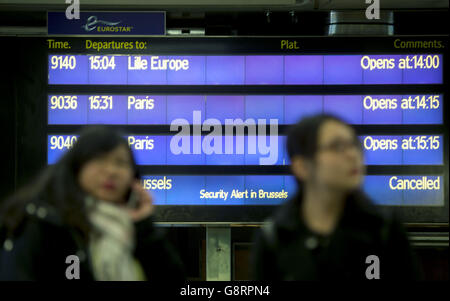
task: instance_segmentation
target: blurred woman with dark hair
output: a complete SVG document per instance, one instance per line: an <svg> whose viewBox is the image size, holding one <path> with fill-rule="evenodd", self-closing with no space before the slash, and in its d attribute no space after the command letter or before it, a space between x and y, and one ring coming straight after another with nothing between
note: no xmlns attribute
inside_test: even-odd
<svg viewBox="0 0 450 301"><path fill-rule="evenodd" d="M18 191L15 195L4 201L0 210L0 280L47 280L68 279L67 271L73 262L70 255L79 256L79 279L84 280L159 280L184 281L184 271L181 261L160 230L154 227L152 215L154 207L151 197L141 186L139 173L132 153L125 138L106 126L93 126L85 129L71 149L67 151L55 165L50 166L37 178L36 182Z"/></svg>
<svg viewBox="0 0 450 301"><path fill-rule="evenodd" d="M297 194L282 205L256 236L252 262L253 279L262 280L324 280L361 279L388 279L392 280L419 279L421 274L402 226L395 218L382 215L360 189L365 171L362 147L354 129L349 125L337 117L323 114L305 118L290 128L287 140L287 148L291 163L291 169L298 185Z"/></svg>

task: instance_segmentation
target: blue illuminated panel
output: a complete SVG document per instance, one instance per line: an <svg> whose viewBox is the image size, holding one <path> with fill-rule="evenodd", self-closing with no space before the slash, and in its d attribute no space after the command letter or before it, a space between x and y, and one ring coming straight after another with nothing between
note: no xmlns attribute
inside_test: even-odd
<svg viewBox="0 0 450 301"><path fill-rule="evenodd" d="M212 95L207 97L206 104L206 119L212 118L219 120L223 124L225 124L225 119L244 119L245 98L244 96L226 95L227 96L218 95L220 96Z"/></svg>
<svg viewBox="0 0 450 301"><path fill-rule="evenodd" d="M245 140L245 165L286 165L287 156L285 144L286 136L247 136Z"/></svg>
<svg viewBox="0 0 450 301"><path fill-rule="evenodd" d="M323 112L323 96L311 96L295 95L290 96L284 96L285 118L285 124L294 124L303 118L309 115L319 114Z"/></svg>
<svg viewBox="0 0 450 301"><path fill-rule="evenodd" d="M127 56L88 56L89 63L88 68L88 72L89 84L123 84L127 82Z"/></svg>
<svg viewBox="0 0 450 301"><path fill-rule="evenodd" d="M402 69L394 67L396 62L400 62L400 59L404 59L404 57L399 55L372 55L368 56L362 56L361 63L364 69L363 74L363 80L365 84L402 84Z"/></svg>
<svg viewBox="0 0 450 301"><path fill-rule="evenodd" d="M235 136L206 134L202 136L177 134L175 135L130 135L126 137L136 159L137 165L286 165L290 163L286 149L286 136L258 136L252 135L248 136L240 135ZM407 135L405 136L363 136L359 137L364 150L365 165L443 165L443 135ZM48 164L54 164L61 154L71 146L71 135L48 135Z"/></svg>
<svg viewBox="0 0 450 301"><path fill-rule="evenodd" d="M167 176L142 176L142 184L145 190L151 191L151 195L153 199L153 203L156 205L161 205L165 204L166 200L166 191L172 189L172 183L173 179L168 179Z"/></svg>
<svg viewBox="0 0 450 301"><path fill-rule="evenodd" d="M201 150L202 142L202 136L187 136L183 135L178 137L168 136L167 139L167 165L206 165L206 157L205 153Z"/></svg>
<svg viewBox="0 0 450 301"><path fill-rule="evenodd" d="M325 112L336 115L351 124L443 124L443 94L427 95L284 95L143 95L56 95L50 94L48 98L48 124L143 124L202 124L208 119L213 122L219 122L224 125L227 118L233 122L250 120L257 124L259 119L264 119L267 125L274 118L277 124L293 124L306 116Z"/></svg>
<svg viewBox="0 0 450 301"><path fill-rule="evenodd" d="M402 99L403 122L406 124L430 124L428 123L443 124L443 95L404 95Z"/></svg>
<svg viewBox="0 0 450 301"><path fill-rule="evenodd" d="M324 60L324 56L311 55L307 55L297 56L291 55L293 56L285 56L285 77L284 84L297 84L319 85L324 83L323 72Z"/></svg>
<svg viewBox="0 0 450 301"><path fill-rule="evenodd" d="M73 144L77 141L78 136L74 135L47 135L47 163L52 164L56 163L64 153L67 150L71 148Z"/></svg>
<svg viewBox="0 0 450 301"><path fill-rule="evenodd" d="M437 67L442 65L443 61L441 55L405 55L403 61L398 65L404 67L403 80L403 84L425 84L442 83L443 77L442 72L433 72L439 68Z"/></svg>
<svg viewBox="0 0 450 301"><path fill-rule="evenodd" d="M162 135L130 135L124 138L126 138L138 165L284 165L286 156L285 147L285 136L216 136L212 135L198 136L172 135L168 136ZM48 155L47 164L54 164L63 153L72 146L72 136L68 135L48 135L48 146L47 144Z"/></svg>
<svg viewBox="0 0 450 301"><path fill-rule="evenodd" d="M172 179L172 188L167 190L166 191L167 197L165 205L206 205L206 198L200 198L200 191L205 188L206 180L205 176L166 176L170 179Z"/></svg>
<svg viewBox="0 0 450 301"><path fill-rule="evenodd" d="M403 136L402 142L403 154L403 164L408 165L436 165L443 164L443 136L435 135L430 136L426 135L422 135L418 136Z"/></svg>
<svg viewBox="0 0 450 301"><path fill-rule="evenodd" d="M132 85L256 85L341 85L354 84L358 85L371 84L441 84L443 79L442 70L442 55L427 54L409 55L388 55L258 55L236 56L178 56L92 55L49 55L48 64L49 84L109 84Z"/></svg>
<svg viewBox="0 0 450 301"><path fill-rule="evenodd" d="M153 61L151 56L133 56L131 55L127 57L128 63L127 83L133 85L147 85L151 84L156 85L163 85L167 84L167 74L166 70L162 70L158 68L157 62L161 59L167 58L163 56L153 56ZM151 70L152 64L154 68Z"/></svg>
<svg viewBox="0 0 450 301"><path fill-rule="evenodd" d="M207 205L238 205L242 204L245 199L244 176L205 176L205 185L204 190L200 190L200 198L204 198Z"/></svg>
<svg viewBox="0 0 450 301"><path fill-rule="evenodd" d="M202 124L205 118L205 109L206 97L199 95L183 95L177 96L167 96L167 119L166 117L167 124ZM198 116L199 116L198 120L194 118L193 111L199 112Z"/></svg>
<svg viewBox="0 0 450 301"><path fill-rule="evenodd" d="M284 76L283 59L285 58L282 56L275 56L272 55L268 56L245 56L245 84L251 85L268 84L283 84L284 82L283 78Z"/></svg>
<svg viewBox="0 0 450 301"><path fill-rule="evenodd" d="M360 64L362 56L358 55L328 55L324 57L324 73L323 78L324 84L332 85L335 84L363 84L363 69Z"/></svg>
<svg viewBox="0 0 450 301"><path fill-rule="evenodd" d="M48 95L48 124L88 124L88 112L87 95L52 95Z"/></svg>
<svg viewBox="0 0 450 301"><path fill-rule="evenodd" d="M249 193L246 204L251 205L258 205L262 204L267 205L276 205L281 203L285 199L283 198L280 199L271 197L271 195L280 194L286 194L286 196L291 196L285 184L285 176L269 176L269 175L262 178L259 176L245 176L245 186ZM257 198L253 198L250 196L255 196L256 193ZM282 188L280 191L280 187Z"/></svg>
<svg viewBox="0 0 450 301"><path fill-rule="evenodd" d="M210 85L223 84L225 85L230 84L237 85L241 85L245 83L245 56L207 56L206 59L206 84ZM222 68L227 65L227 68Z"/></svg>
<svg viewBox="0 0 450 301"><path fill-rule="evenodd" d="M176 205L279 205L296 194L296 185L293 176L274 175L210 176L144 176L144 186L154 197L157 204ZM392 206L438 206L444 203L442 176L391 176L366 176L362 188L374 204Z"/></svg>
<svg viewBox="0 0 450 301"><path fill-rule="evenodd" d="M88 96L88 123L93 124L127 124L127 107L126 96L122 96L116 95L114 96L98 95L94 96Z"/></svg>
<svg viewBox="0 0 450 301"><path fill-rule="evenodd" d="M172 205L277 205L281 203L291 196L292 190L288 190L285 181L290 176L218 176L214 175L208 176L147 176L143 177L144 181L144 188L148 190L154 197L157 204ZM160 186L156 185L159 180Z"/></svg>
<svg viewBox="0 0 450 301"><path fill-rule="evenodd" d="M126 96L125 100L127 107L125 111L129 112L128 113L127 124L165 124L167 111L166 110L167 103L166 100L166 96L156 95L133 95L131 96Z"/></svg>
<svg viewBox="0 0 450 301"><path fill-rule="evenodd" d="M299 95L163 95L129 94L121 91L116 95L94 94L48 95L48 125L116 124L121 125L172 125L172 135L138 134L128 133L127 139L138 165L224 165L237 166L258 165L286 165L290 162L285 148L286 136L277 136L233 136L222 132L226 124L270 124L270 120L279 125L294 124L306 116L321 113L334 114L353 125L394 125L443 124L443 94ZM125 55L56 55L48 55L48 85L260 85L404 85L443 84L443 56L435 54L319 55ZM143 177L143 187L152 193L156 205L279 205L296 194L297 184L294 177L281 175L168 175L147 175ZM369 165L444 165L444 135L415 135L366 135L359 137L364 149L364 164ZM370 175L365 177L363 189L375 204L393 206L440 206L444 204L443 177L436 175L418 175L413 176L395 175ZM52 165L74 144L77 135L47 135L47 162ZM196 135L203 129L217 131L216 135ZM182 129L189 131L182 135L178 132Z"/></svg>
<svg viewBox="0 0 450 301"><path fill-rule="evenodd" d="M166 164L167 160L166 140L166 136L141 136L136 135L127 137L129 146L130 146L136 161L138 165L159 165Z"/></svg>
<svg viewBox="0 0 450 301"><path fill-rule="evenodd" d="M88 56L84 55L49 55L48 60L48 84L90 84L88 74Z"/></svg>
<svg viewBox="0 0 450 301"><path fill-rule="evenodd" d="M410 135L408 136L367 136L359 137L364 148L365 164L370 165L443 165L443 135L426 135L414 136Z"/></svg>
<svg viewBox="0 0 450 301"><path fill-rule="evenodd" d="M397 136L364 136L360 138L361 142L364 148L364 156L366 165L400 165L403 163L403 151L401 145L401 137Z"/></svg>
<svg viewBox="0 0 450 301"><path fill-rule="evenodd" d="M353 124L362 124L363 118L361 102L361 96L346 95L338 96L324 96L324 113L334 114L341 118L348 123Z"/></svg>
<svg viewBox="0 0 450 301"><path fill-rule="evenodd" d="M206 58L203 56L170 56L166 59L181 62L178 64L174 65L174 68L170 68L171 64L167 63L169 67L167 73L167 85L181 85L200 84L204 84L206 79L205 72L205 68Z"/></svg>
<svg viewBox="0 0 450 301"><path fill-rule="evenodd" d="M278 124L284 124L283 96L271 95L249 95L245 97L245 118L251 118L255 120L262 119L266 120L267 124L269 124L270 119L276 119Z"/></svg>
<svg viewBox="0 0 450 301"><path fill-rule="evenodd" d="M443 205L444 201L444 196L443 181L442 176L378 176L372 175L370 176L366 176L363 188L364 190L374 203L378 205L426 206L436 206Z"/></svg>
<svg viewBox="0 0 450 301"><path fill-rule="evenodd" d="M402 114L403 112L401 104L402 102L402 95L366 95L361 97L363 114L362 119L364 124L393 124L406 123L403 119ZM430 118L429 121L433 123L433 119Z"/></svg>
<svg viewBox="0 0 450 301"><path fill-rule="evenodd" d="M203 137L202 142L202 150L206 155L206 165L245 165L245 154L243 151L245 148L245 141L248 138L244 136L214 136L210 135Z"/></svg>
<svg viewBox="0 0 450 301"><path fill-rule="evenodd" d="M444 205L443 185L443 181L442 177L438 176L430 176L422 177L418 176L412 177L403 176L402 179L408 181L412 181L403 185L411 188L404 190L403 197L403 206L417 206L430 205L440 206Z"/></svg>

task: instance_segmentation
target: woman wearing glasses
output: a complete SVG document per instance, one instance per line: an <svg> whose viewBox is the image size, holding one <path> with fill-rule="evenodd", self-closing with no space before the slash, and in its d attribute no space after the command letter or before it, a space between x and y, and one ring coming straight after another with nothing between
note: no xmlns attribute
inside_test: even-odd
<svg viewBox="0 0 450 301"><path fill-rule="evenodd" d="M256 237L252 261L253 278L259 280L311 280L364 279L419 279L421 274L412 253L405 233L400 223L378 212L361 190L365 169L363 161L363 152L354 129L339 118L331 115L318 115L305 118L290 129L287 140L287 147L291 162L291 169L298 185L297 194L281 206Z"/></svg>

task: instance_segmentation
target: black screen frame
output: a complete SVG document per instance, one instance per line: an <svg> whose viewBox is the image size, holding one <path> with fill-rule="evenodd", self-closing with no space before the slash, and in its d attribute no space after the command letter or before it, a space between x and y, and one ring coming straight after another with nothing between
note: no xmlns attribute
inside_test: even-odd
<svg viewBox="0 0 450 301"><path fill-rule="evenodd" d="M53 93L72 93L82 94L92 92L114 94L144 93L163 94L264 94L355 94L426 93L439 93L444 95L443 107L444 125L414 125L414 131L408 131L409 126L402 125L394 126L375 125L365 126L356 126L358 133L394 135L408 133L414 134L429 133L443 134L444 138L444 166L368 166L368 174L413 174L430 174L441 173L444 178L444 206L440 207L410 206L406 207L392 206L380 206L394 211L404 222L414 224L425 224L448 223L448 107L446 99L448 95L447 77L448 63L446 54L448 47L448 36L331 37L141 37L43 37L23 37L11 38L10 44L17 49L14 57L18 63L13 76L15 80L14 88L16 117L16 141L17 153L14 173L19 186L28 181L47 165L47 135L79 131L80 126L48 125L47 114L47 95ZM353 85L319 86L233 86L121 86L99 85L95 86L67 85L48 85L48 55L53 53L75 54L201 54L205 55L212 54L328 54L443 53L444 59L443 85ZM234 205L224 206L216 205L196 206L174 205L158 205L154 219L159 222L176 223L186 222L193 223L260 223L275 211L276 206ZM284 175L289 174L289 166L176 166L140 166L142 175L161 174L222 175L227 174L277 174ZM82 49L85 38L94 41L148 41L152 48L144 51L133 50L123 51L106 50L99 52L93 52ZM393 48L393 42L397 39L415 41L442 40L445 49L419 49L409 50ZM123 125L116 128L132 133L151 131L155 133L167 131L168 126L133 126ZM55 49L48 50L47 39L69 41L71 51ZM280 50L280 41L284 39L297 40L302 47L298 50Z"/></svg>

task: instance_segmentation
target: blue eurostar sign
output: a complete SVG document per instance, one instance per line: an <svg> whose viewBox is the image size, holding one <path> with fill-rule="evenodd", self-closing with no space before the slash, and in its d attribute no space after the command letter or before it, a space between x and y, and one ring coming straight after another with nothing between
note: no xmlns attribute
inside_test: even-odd
<svg viewBox="0 0 450 301"><path fill-rule="evenodd" d="M80 12L80 19L67 19L65 12L48 12L48 20L47 25L48 31L48 35L112 35L117 36L140 35L165 35L165 12L98 12L93 11L89 12Z"/></svg>

